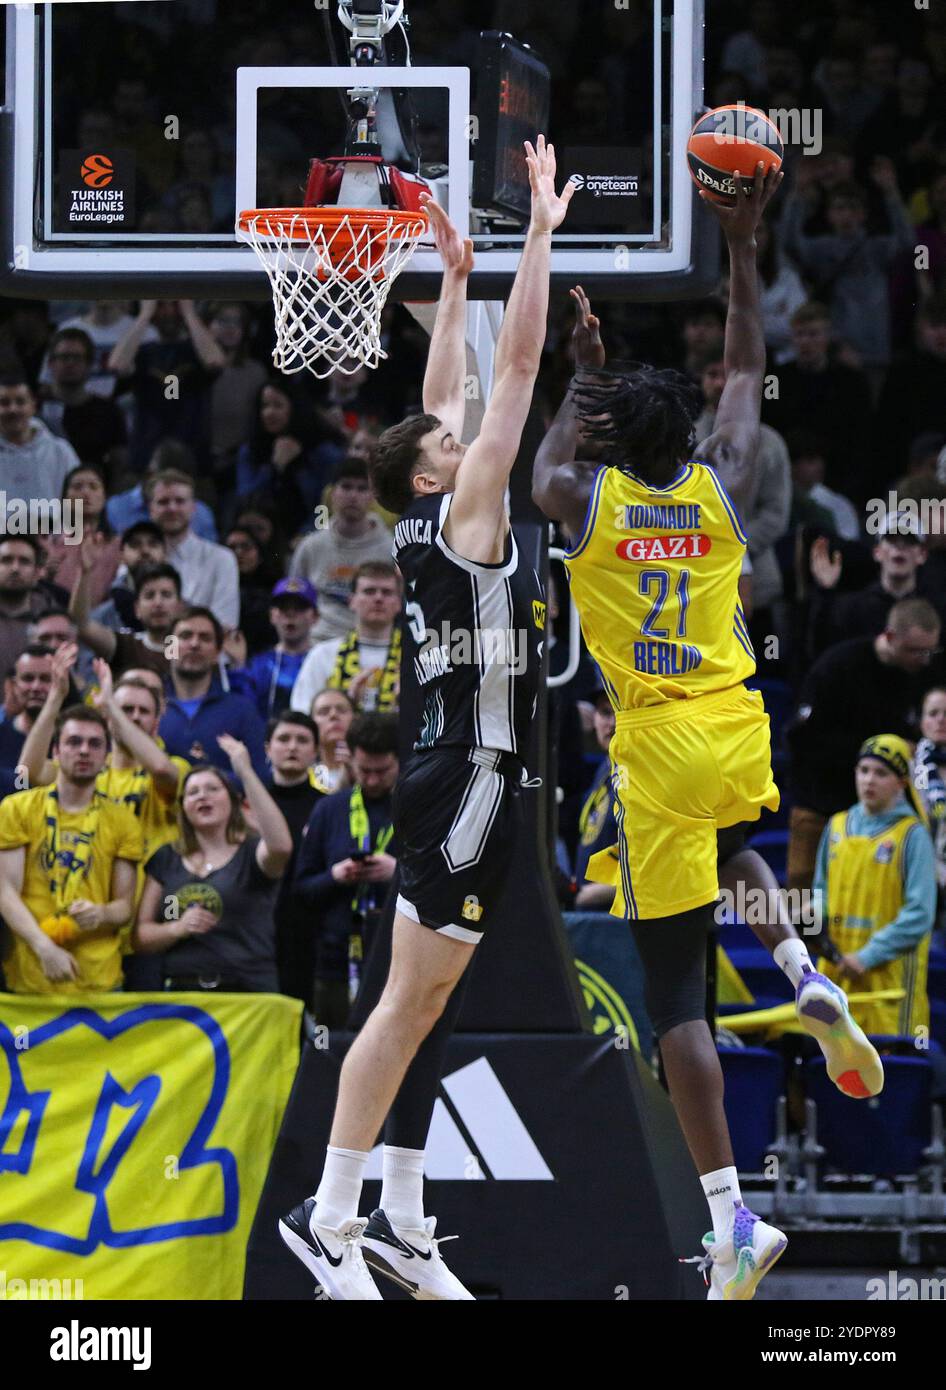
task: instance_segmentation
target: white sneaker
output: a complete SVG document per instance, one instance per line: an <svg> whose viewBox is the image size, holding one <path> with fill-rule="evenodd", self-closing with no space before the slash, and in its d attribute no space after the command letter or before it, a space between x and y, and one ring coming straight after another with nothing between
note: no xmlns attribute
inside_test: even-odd
<svg viewBox="0 0 946 1390"><path fill-rule="evenodd" d="M364 1257L367 1264L378 1273L384 1275L406 1289L415 1300L475 1301L473 1296L446 1266L439 1252L439 1244L454 1237L435 1238L436 1218L428 1218L422 1229L395 1228L382 1209L378 1209L371 1214L363 1237Z"/></svg>
<svg viewBox="0 0 946 1390"><path fill-rule="evenodd" d="M308 1269L331 1300L342 1301L384 1301L365 1263L360 1243L367 1224L364 1219L353 1219L334 1228L313 1221L315 1199L311 1197L279 1221L278 1228L283 1241Z"/></svg>
<svg viewBox="0 0 946 1390"><path fill-rule="evenodd" d="M796 991L796 1014L803 1029L817 1041L825 1057L829 1077L843 1093L853 1098L870 1098L880 1093L884 1084L884 1071L879 1055L851 1014L846 993L826 977L818 973L809 972L803 977Z"/></svg>
<svg viewBox="0 0 946 1390"><path fill-rule="evenodd" d="M733 1235L724 1241L717 1242L712 1231L703 1237L704 1255L682 1263L697 1263L709 1288L707 1301L752 1300L759 1283L785 1250L788 1241L783 1232L767 1224L740 1203L736 1208Z"/></svg>

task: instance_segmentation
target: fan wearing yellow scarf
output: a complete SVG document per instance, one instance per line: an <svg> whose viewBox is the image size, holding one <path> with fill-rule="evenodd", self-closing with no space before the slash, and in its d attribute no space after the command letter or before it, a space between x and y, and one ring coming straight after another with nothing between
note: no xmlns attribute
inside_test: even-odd
<svg viewBox="0 0 946 1390"><path fill-rule="evenodd" d="M350 607L356 623L345 637L317 643L305 660L294 685L291 698L291 708L310 715L314 699L325 689L343 690L353 701L360 712L394 712L398 706L401 650L401 633L397 623L402 604L402 587L398 571L391 562L371 561L359 566L354 577Z"/></svg>
<svg viewBox="0 0 946 1390"><path fill-rule="evenodd" d="M108 728L103 714L86 706L71 706L59 717L56 740L59 765L55 783L8 796L0 805L0 913L13 939L6 942L3 963L8 989L21 994L71 994L107 991L116 988L122 980L120 932L132 915L137 865L142 855L141 825L128 808L110 800L95 786L108 752Z"/></svg>
<svg viewBox="0 0 946 1390"><path fill-rule="evenodd" d="M178 836L176 810L179 787L190 766L183 758L169 756L156 740L161 711L156 691L139 679L122 676L114 690L111 669L102 658L93 663L98 687L90 703L107 717L113 742L112 750L97 780L97 789L110 799L128 806L141 823L145 843L136 886L136 904L144 884L143 864L158 849ZM75 644L66 644L53 655L53 687L22 748L21 759L31 787L54 782L58 766L46 757L68 685L68 675L78 650Z"/></svg>

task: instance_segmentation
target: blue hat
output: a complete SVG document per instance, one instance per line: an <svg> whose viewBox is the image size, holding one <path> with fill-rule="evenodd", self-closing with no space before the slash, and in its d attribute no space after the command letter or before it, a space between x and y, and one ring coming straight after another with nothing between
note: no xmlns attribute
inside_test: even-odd
<svg viewBox="0 0 946 1390"><path fill-rule="evenodd" d="M296 598L309 605L316 610L318 606L317 591L307 580L299 578L285 578L277 582L272 591L271 597L273 601L277 601L281 598L290 597Z"/></svg>

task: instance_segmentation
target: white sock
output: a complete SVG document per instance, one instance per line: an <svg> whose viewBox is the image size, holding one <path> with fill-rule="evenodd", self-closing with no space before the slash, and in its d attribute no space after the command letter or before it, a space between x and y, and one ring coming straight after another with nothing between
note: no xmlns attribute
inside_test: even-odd
<svg viewBox="0 0 946 1390"><path fill-rule="evenodd" d="M734 1205L741 1202L741 1194L736 1167L731 1166L702 1175L700 1180L709 1205L714 1236L717 1242L727 1239L732 1235L734 1220Z"/></svg>
<svg viewBox="0 0 946 1390"><path fill-rule="evenodd" d="M315 1196L316 1202L315 1216L319 1223L330 1228L336 1228L343 1223L357 1217L365 1166L369 1153L328 1146L321 1180Z"/></svg>
<svg viewBox="0 0 946 1390"><path fill-rule="evenodd" d="M796 989L806 973L815 973L815 968L804 942L799 937L793 937L780 942L773 954L774 961L785 974Z"/></svg>
<svg viewBox="0 0 946 1390"><path fill-rule="evenodd" d="M383 1178L380 1206L395 1226L412 1230L424 1230L423 1191L424 1163L424 1151L385 1145L383 1149Z"/></svg>

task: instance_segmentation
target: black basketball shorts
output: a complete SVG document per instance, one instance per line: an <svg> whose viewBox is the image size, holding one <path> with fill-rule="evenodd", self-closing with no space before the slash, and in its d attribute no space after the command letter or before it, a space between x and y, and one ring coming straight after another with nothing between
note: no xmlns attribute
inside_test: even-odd
<svg viewBox="0 0 946 1390"><path fill-rule="evenodd" d="M399 850L400 889L396 907L403 915L446 936L475 945L482 937L497 907L517 847L523 812L520 776L512 775L515 760L483 750L438 749L415 754L404 768L394 792L393 815Z"/></svg>

